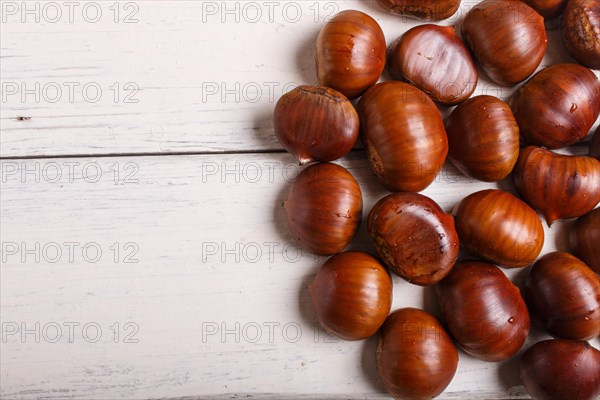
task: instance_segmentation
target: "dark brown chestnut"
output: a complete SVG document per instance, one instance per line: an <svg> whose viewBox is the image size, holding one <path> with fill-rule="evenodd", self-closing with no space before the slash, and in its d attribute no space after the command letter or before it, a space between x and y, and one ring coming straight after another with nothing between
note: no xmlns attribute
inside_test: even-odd
<svg viewBox="0 0 600 400"><path fill-rule="evenodd" d="M521 150L514 172L515 183L520 196L532 207L541 210L549 226L557 219L578 217L592 210L600 201L600 161L588 156L572 156L554 153L548 150L533 146L529 146Z"/></svg>
<svg viewBox="0 0 600 400"><path fill-rule="evenodd" d="M559 17L562 13L568 0L523 0L537 12L547 20L551 20Z"/></svg>
<svg viewBox="0 0 600 400"><path fill-rule="evenodd" d="M487 361L499 361L508 359L515 355L523 345L529 332L530 320L527 308L518 288L510 281L498 267L488 263L473 261L466 261L458 264L453 268L448 276L435 286L443 317L450 333L464 351L475 357Z"/></svg>
<svg viewBox="0 0 600 400"><path fill-rule="evenodd" d="M544 231L541 221L533 209L516 197L502 190L490 189L472 193L465 198L454 208L455 224L461 245L472 254L505 267L524 267L534 262L541 251L544 241Z"/></svg>
<svg viewBox="0 0 600 400"><path fill-rule="evenodd" d="M480 180L490 182L502 180L511 172L517 160L519 152L519 128L509 106L498 98L491 96L484 95L471 98L462 103L455 109L447 120L446 127L449 144L449 153L448 157L459 170L466 175Z"/></svg>
<svg viewBox="0 0 600 400"><path fill-rule="evenodd" d="M483 71L495 82L502 85L512 86L524 80L534 72L540 64L545 52L547 40L543 17L538 14L535 10L520 0L484 0L469 11L463 20L461 26L461 34L466 44L470 48Z"/></svg>
<svg viewBox="0 0 600 400"><path fill-rule="evenodd" d="M383 31L377 22L370 16L362 12L354 10L346 10L337 14L323 27L318 36L316 44L316 60L318 81L320 85L330 87L342 93L347 97L351 99L358 97L367 89L378 81L383 71L386 60L386 43Z"/></svg>
<svg viewBox="0 0 600 400"><path fill-rule="evenodd" d="M313 161L326 162L335 160L343 156L351 150L358 137L359 131L359 120L357 112L351 102L342 94L330 88L304 85L292 90L281 97L276 105L274 113L274 131L281 145L298 159L301 165Z"/></svg>
<svg viewBox="0 0 600 400"><path fill-rule="evenodd" d="M459 7L461 2L460 0L377 0L379 6L390 13L395 14L412 17L424 21L439 21L450 17L455 14Z"/></svg>
<svg viewBox="0 0 600 400"><path fill-rule="evenodd" d="M377 349L377 365L379 374L384 385L392 396L398 399L429 399L439 396L450 383L456 372L458 361L458 352L451 338L437 319L430 314L422 310L413 308L403 308L392 313L383 325Z"/></svg>
<svg viewBox="0 0 600 400"><path fill-rule="evenodd" d="M596 208L577 220L571 230L570 235L570 245L574 254L588 265L591 269L600 275L600 208Z"/></svg>
<svg viewBox="0 0 600 400"><path fill-rule="evenodd" d="M430 24L425 24L410 29L394 43L389 52L389 71L394 79L404 80L413 84L426 93L435 101L447 105L453 105L458 104L470 97L475 89L478 79L477 69L467 48L457 36L453 26L441 26Z"/></svg>
<svg viewBox="0 0 600 400"><path fill-rule="evenodd" d="M557 64L543 69L517 90L511 100L511 107L520 129L521 134L527 144L541 146L551 149L563 147L574 143L586 136L600 113L600 82L594 73L587 68L576 64Z"/></svg>
<svg viewBox="0 0 600 400"><path fill-rule="evenodd" d="M579 259L568 253L558 251L547 254L538 260L533 266L526 277L524 287L524 297L532 317L536 321L552 335L560 338L578 340L587 340L597 337L600 333L600 278Z"/></svg>
<svg viewBox="0 0 600 400"><path fill-rule="evenodd" d="M387 82L378 84L367 91L360 101L358 108L361 124L361 136L373 171L384 187L391 191L421 191L431 184L443 166L448 150L448 143L442 118L440 112L431 99L423 92L412 85L402 82Z"/></svg>
<svg viewBox="0 0 600 400"><path fill-rule="evenodd" d="M328 332L334 335L347 340L360 340L372 336L381 326L389 314L392 300L392 280L386 268L375 258L365 252L344 252L334 256L324 263L309 288L311 298L314 311L322 327Z"/></svg>
<svg viewBox="0 0 600 400"><path fill-rule="evenodd" d="M585 341L573 341L557 339L551 339L539 342L530 347L523 355L520 360L520 374L524 385L533 400L596 400L600 394L600 352Z"/></svg>
<svg viewBox="0 0 600 400"><path fill-rule="evenodd" d="M297 241L301 248L319 255L330 255L338 253L344 250L354 236L359 226L362 214L362 195L359 185L353 176L344 168L338 165L330 163L310 165L300 173L291 187L288 199L283 205L287 215L288 225L293 238Z"/></svg>
<svg viewBox="0 0 600 400"><path fill-rule="evenodd" d="M377 202L369 214L368 221L368 230L378 253L393 272L410 282L419 285L431 285L439 281L447 275L458 257L459 245L452 216L444 212L435 201L425 196L414 193L396 193L387 196Z"/></svg>
<svg viewBox="0 0 600 400"><path fill-rule="evenodd" d="M567 4L562 17L561 32L564 45L568 52L581 64L589 68L596 69L600 69L600 2L597 0L568 0Z"/></svg>
<svg viewBox="0 0 600 400"><path fill-rule="evenodd" d="M600 127L599 125L592 137L591 140L589 147L589 155L599 160L600 160Z"/></svg>

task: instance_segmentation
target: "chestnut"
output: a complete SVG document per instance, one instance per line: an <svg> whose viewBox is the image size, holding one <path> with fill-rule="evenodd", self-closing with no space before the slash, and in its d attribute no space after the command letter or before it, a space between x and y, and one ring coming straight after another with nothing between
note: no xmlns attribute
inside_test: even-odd
<svg viewBox="0 0 600 400"><path fill-rule="evenodd" d="M557 339L551 339L539 342L530 347L523 355L520 360L520 375L526 390L534 400L596 400L600 394L600 352L585 341L573 341Z"/></svg>
<svg viewBox="0 0 600 400"><path fill-rule="evenodd" d="M592 137L589 147L589 155L599 160L600 160L600 127L599 125Z"/></svg>
<svg viewBox="0 0 600 400"><path fill-rule="evenodd" d="M520 195L526 202L534 208L541 210L549 226L557 219L578 217L592 210L600 201L600 161L588 156L572 156L554 153L548 150L533 146L529 146L521 150L514 174L515 184Z"/></svg>
<svg viewBox="0 0 600 400"><path fill-rule="evenodd" d="M570 232L570 244L574 254L588 265L591 269L600 275L600 251L599 247L600 241L600 208L596 208L578 219L573 226Z"/></svg>
<svg viewBox="0 0 600 400"><path fill-rule="evenodd" d="M538 14L535 10L520 0L484 0L469 11L463 20L461 26L461 34L466 44L470 48L483 71L495 82L501 85L512 86L524 80L534 72L540 64L545 53L547 40L543 17Z"/></svg>
<svg viewBox="0 0 600 400"><path fill-rule="evenodd" d="M350 151L358 138L359 130L359 120L357 112L351 102L342 94L332 89L324 87L302 85L290 91L281 97L276 105L274 113L274 130L277 138L283 147L298 159L301 165L312 161L326 162L336 160Z"/></svg>
<svg viewBox="0 0 600 400"><path fill-rule="evenodd" d="M453 378L457 369L458 359L458 352L452 340L439 321L430 314L422 310L413 308L404 308L394 311L386 320L382 328L377 350L377 366L380 377L384 385L391 395L398 399L429 399L439 396L449 384Z"/></svg>
<svg viewBox="0 0 600 400"><path fill-rule="evenodd" d="M461 2L460 0L376 0L379 6L390 13L395 14L412 17L424 21L439 21L450 17L455 14L459 7Z"/></svg>
<svg viewBox="0 0 600 400"><path fill-rule="evenodd" d="M515 355L523 345L529 332L530 320L527 308L518 288L510 281L498 267L489 263L474 261L465 261L458 264L450 271L449 275L435 286L442 314L449 332L463 350L474 357L487 361L499 361L508 359Z"/></svg>
<svg viewBox="0 0 600 400"><path fill-rule="evenodd" d="M589 68L596 69L600 69L600 3L596 0L569 0L566 5L562 18L561 31L563 43L568 52L580 63Z"/></svg>
<svg viewBox="0 0 600 400"><path fill-rule="evenodd" d="M332 257L322 265L309 289L314 311L322 327L331 334L347 340L358 340L370 337L381 327L390 311L392 299L392 280L386 268L376 259L367 253L354 251L341 253Z"/></svg>
<svg viewBox="0 0 600 400"><path fill-rule="evenodd" d="M423 92L412 85L402 82L387 82L377 84L366 92L359 102L358 109L361 122L361 136L373 171L382 185L390 191L421 191L431 184L443 166L448 150L448 144L444 126L440 112L431 99Z"/></svg>
<svg viewBox="0 0 600 400"><path fill-rule="evenodd" d="M544 241L544 232L542 224L534 210L521 200L507 192L495 189L489 189L473 193L464 198L454 209L455 225L461 245L469 252L484 259L505 267L513 268L526 266L534 262L541 251Z"/></svg>
<svg viewBox="0 0 600 400"><path fill-rule="evenodd" d="M477 69L471 57L468 49L456 35L454 27L425 24L410 29L394 43L389 52L389 71L394 79L404 80L413 84L426 93L435 101L447 105L456 105L469 98L475 89L478 78Z"/></svg>
<svg viewBox="0 0 600 400"><path fill-rule="evenodd" d="M412 193L396 193L387 196L377 202L370 212L368 218L368 230L378 253L393 272L410 282L419 285L431 285L439 281L447 275L458 257L459 245L452 216L444 212L435 201L423 195Z"/></svg>
<svg viewBox="0 0 600 400"><path fill-rule="evenodd" d="M368 88L376 83L382 74L386 60L386 43L383 31L377 22L370 16L362 12L354 10L345 10L336 15L321 29L316 42L316 62L319 85L330 87L342 93L347 97L351 99L358 97Z"/></svg>
<svg viewBox="0 0 600 400"><path fill-rule="evenodd" d="M545 329L554 336L566 339L585 340L597 337L600 333L600 278L580 260L569 253L557 251L545 255L534 264L526 277L524 285L524 297L532 317Z"/></svg>
<svg viewBox="0 0 600 400"><path fill-rule="evenodd" d="M542 16L543 16L545 20L551 20L559 17L562 13L568 0L522 0L524 1Z"/></svg>
<svg viewBox="0 0 600 400"><path fill-rule="evenodd" d="M586 136L600 113L600 82L594 73L587 68L576 64L557 64L543 69L517 90L511 100L511 107L520 129L521 135L528 144L554 149L573 144Z"/></svg>
<svg viewBox="0 0 600 400"><path fill-rule="evenodd" d="M517 160L519 152L519 128L509 106L501 100L492 96L483 95L471 98L459 105L452 113L446 123L446 129L449 145L449 159L463 174L483 181L492 182L504 179L512 170Z"/></svg>
<svg viewBox="0 0 600 400"><path fill-rule="evenodd" d="M362 194L358 183L352 175L344 168L338 165L330 163L310 165L300 173L292 185L288 199L283 205L285 209L290 232L301 248L319 255L331 255L341 252L348 245L358 229L362 214Z"/></svg>

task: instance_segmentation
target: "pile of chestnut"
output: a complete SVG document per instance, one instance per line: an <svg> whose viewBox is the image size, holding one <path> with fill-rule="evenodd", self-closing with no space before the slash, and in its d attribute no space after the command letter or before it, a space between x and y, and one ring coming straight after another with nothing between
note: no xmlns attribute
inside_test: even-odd
<svg viewBox="0 0 600 400"><path fill-rule="evenodd" d="M274 130L281 145L307 167L300 172L284 205L291 234L304 250L331 257L322 265L309 289L316 318L327 332L347 340L361 340L380 332L376 356L379 375L387 390L398 399L421 399L439 396L451 382L458 366L458 346L469 355L485 361L504 361L518 354L528 336L531 318L556 339L541 341L528 348L520 358L521 378L526 389L534 399L595 399L600 393L600 352L586 341L600 336L600 202L600 128L592 138L589 155L567 155L551 151L574 144L588 135L600 112L600 81L589 68L600 68L600 1L594 0L483 0L469 11L456 27L427 23L408 30L387 50L383 31L373 17L355 10L342 11L323 26L316 41L317 86L300 86L283 95L274 109ZM360 135L373 174L390 193L371 208L366 224L378 256L358 251L346 251L361 222L363 203L360 185L348 170L332 162L350 151ZM488 189L469 194L448 215L434 200L419 193L432 183L448 158L464 175L489 183L513 178L519 197L501 189ZM435 285L442 321L420 308L404 308L392 312L392 280L389 270L415 285ZM460 0L377 0L388 11L430 21L446 19L457 11ZM561 16L563 45L580 64L555 64L536 72L545 53L547 41L544 20ZM571 254L557 251L539 257L545 240L539 211L549 226L557 219L578 218L570 232ZM505 87L523 83L507 103L493 96L472 96L478 82L478 67L491 80ZM530 267L522 289L514 285L500 268ZM457 106L444 122L438 106ZM393 81L378 83L386 64Z"/></svg>

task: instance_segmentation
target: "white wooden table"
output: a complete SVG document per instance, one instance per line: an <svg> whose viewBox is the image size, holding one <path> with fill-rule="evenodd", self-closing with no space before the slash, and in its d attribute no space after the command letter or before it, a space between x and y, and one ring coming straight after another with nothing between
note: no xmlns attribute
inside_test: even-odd
<svg viewBox="0 0 600 400"><path fill-rule="evenodd" d="M299 83L316 83L313 46L318 31L333 13L350 8L366 11L380 22L389 43L418 22L386 14L369 1L141 1L1 2L1 208L1 324L0 395L3 399L294 398L388 398L377 377L374 361L375 339L348 343L326 335L314 320L305 287L324 259L302 252L289 238L281 204L299 168L289 155L282 152L272 132L271 112L280 95ZM480 362L461 352L458 372L442 399L496 399L528 397L520 383L517 359L497 364ZM497 185L468 180L449 165L426 192L448 211L467 193ZM340 161L360 181L365 197L365 212L386 193L375 180L359 148ZM415 306L439 313L431 288L424 289L394 278L394 307ZM564 235L569 222L547 228L544 252L565 248ZM543 65L570 60L560 45L558 31L550 30L550 46ZM494 86L482 77L476 92L508 98L513 90ZM373 252L364 223L352 248ZM444 23L454 23L478 1L465 0L457 15ZM546 336L534 326L527 346ZM519 283L525 270L505 271ZM500 182L500 187L512 190L511 182Z"/></svg>

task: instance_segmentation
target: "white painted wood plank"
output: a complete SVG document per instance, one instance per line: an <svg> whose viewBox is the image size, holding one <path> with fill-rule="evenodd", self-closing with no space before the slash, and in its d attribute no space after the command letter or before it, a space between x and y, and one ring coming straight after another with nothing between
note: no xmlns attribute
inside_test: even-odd
<svg viewBox="0 0 600 400"><path fill-rule="evenodd" d="M8 399L73 398L82 399L183 397L224 398L249 395L270 398L388 398L378 381L374 363L375 338L364 342L343 342L325 335L315 322L305 287L324 259L303 253L290 241L281 204L299 167L287 154L229 155L1 160L0 227L2 234L2 264L0 270L2 340L1 397ZM524 397L515 360L499 364L480 362L461 352L458 373L442 399L470 398L491 399ZM449 211L467 193L496 185L470 181L448 165L434 184L424 192ZM366 215L375 201L386 194L373 177L362 152L354 152L342 162L362 183ZM423 289L395 277L393 308L416 306L438 313L432 289ZM547 229L544 252L563 247L564 222ZM352 248L372 251L364 223ZM504 270L519 283L525 270ZM545 336L535 330L529 344Z"/></svg>

